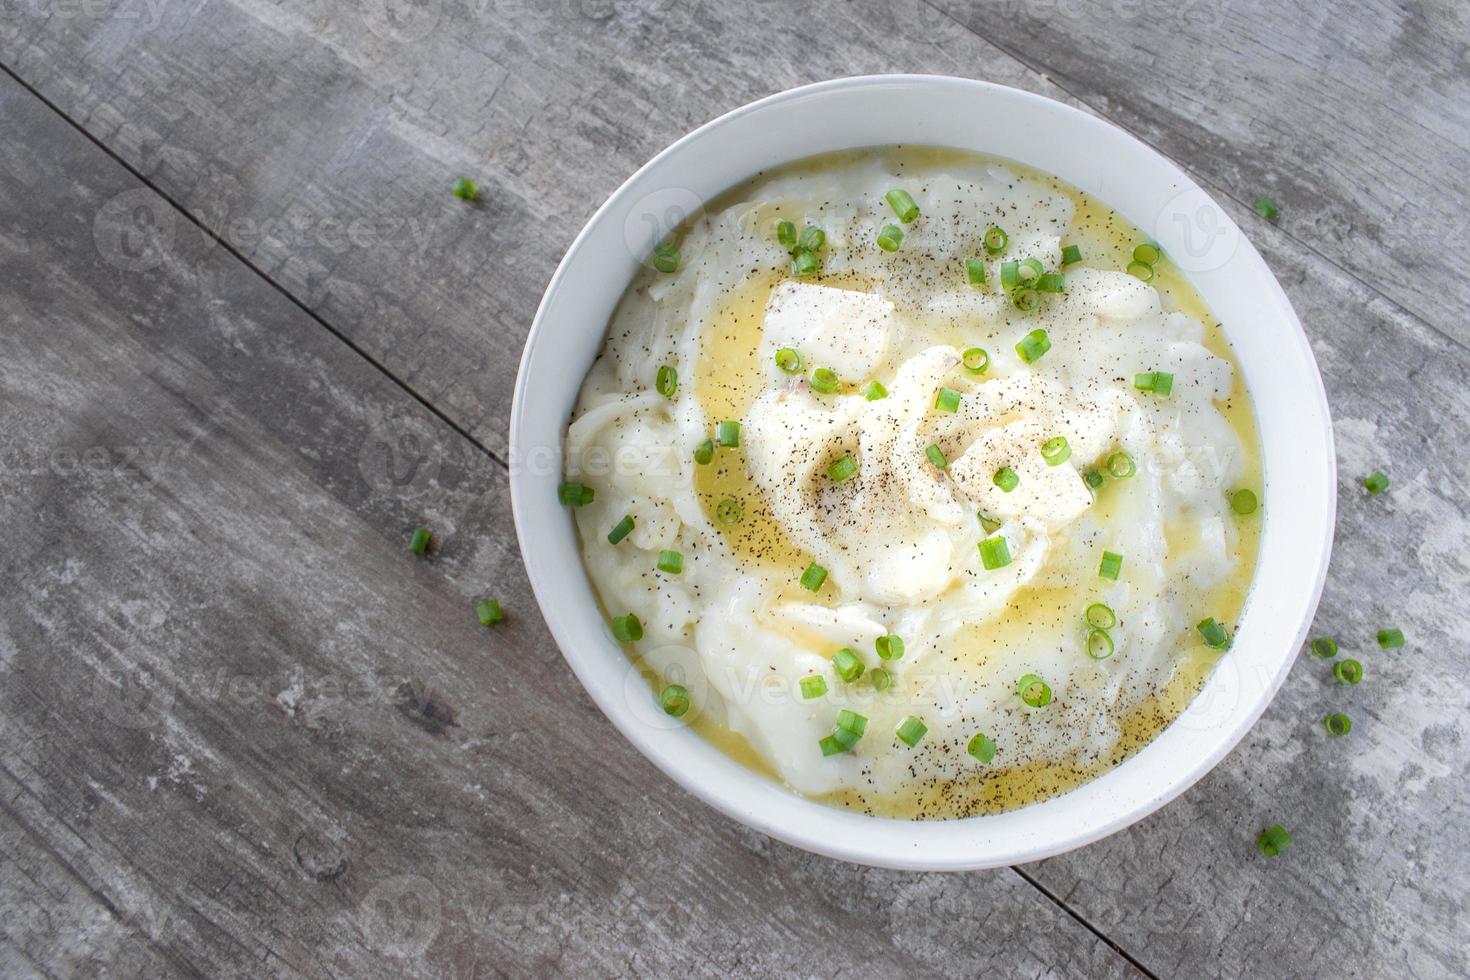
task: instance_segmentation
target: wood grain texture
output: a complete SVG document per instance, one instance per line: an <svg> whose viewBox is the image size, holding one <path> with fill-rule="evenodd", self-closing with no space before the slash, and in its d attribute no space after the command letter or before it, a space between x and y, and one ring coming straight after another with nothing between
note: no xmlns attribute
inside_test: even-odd
<svg viewBox="0 0 1470 980"><path fill-rule="evenodd" d="M1470 697L1444 610L1461 608L1470 572L1466 461L1443 447L1470 430L1459 310L1465 286L1437 242L1463 241L1465 195L1453 173L1465 71L1454 12L1409 8L1440 31L1379 31L1401 8L1338 5L1310 10L1061 4L914 5L867 2L676 4L662 0L490 0L432 5L124 2L87 8L28 0L0 23L2 61L404 384L499 453L518 348L544 282L578 226L629 171L685 130L746 99L816 78L874 70L922 70L986 77L1091 106L1165 149L1225 198L1279 274L1314 340L1337 420L1343 494L1337 550L1318 624L1364 660L1369 680L1348 691L1306 657L1249 740L1196 789L1137 828L1025 872L1158 976L1463 975L1469 971L1464 746ZM82 203L23 195L6 204L18 223L17 282L59 265L73 278L18 308L98 333L89 347L55 325L20 345L59 390L4 435L6 448L51 475L53 450L152 446L137 434L214 418L216 398L244 406L215 453L130 501L167 527L226 526L207 540L249 575L157 546L133 591L132 541L150 527L119 503L85 516L72 476L22 486L50 533L32 549L40 557L78 528L90 537L75 558L99 567L67 591L67 565L25 568L42 586L9 598L1 653L80 648L89 659L139 645L103 631L144 612L165 614L154 671L236 658L197 621L215 607L252 652L243 684L274 680L238 707L210 680L182 732L229 746L205 786L241 779L257 800L249 822L231 824L202 802L149 811L132 766L150 767L164 793L175 756L161 729L148 729L155 753L107 761L127 740L88 733L75 705L18 740L71 747L63 765L7 769L19 787L77 824L69 803L95 793L134 808L108 831L124 842L149 817L201 856L165 864L119 917L94 897L140 888L114 854L94 874L67 875L68 862L98 860L38 814L15 818L8 839L37 842L26 867L109 954L182 970L238 963L239 922L268 921L290 969L306 969L310 937L364 921L413 950L423 914L397 932L361 908L437 907L439 931L417 967L488 973L512 958L526 970L659 971L676 941L707 970L827 969L774 954L797 943L916 972L974 973L1026 963L1019 916L1058 930L1033 972L1063 974L1122 969L1116 956L1004 875L914 876L855 871L792 853L698 811L609 733L557 659L521 581L499 474L396 386L340 350L324 329L258 285L193 226L145 194L111 206L115 175ZM199 904L222 826L272 829L268 854L347 894L319 906L256 867L243 892L291 895L287 924L234 894ZM303 656L329 681L371 676L374 701L329 710L331 736L296 731L289 666ZM478 630L447 629L485 582L504 583L520 616L491 670ZM404 584L400 538L422 513L455 531L422 587ZM200 907L228 923L160 944L135 923ZM12 961L58 972L87 945L53 940L5 948ZM432 698L393 707L399 685L416 678L445 694L461 725L438 737ZM92 436L137 387L173 392L114 436ZM390 477L380 454L410 437L433 449L428 467ZM668 907L660 876L729 895L692 913ZM1257 829L1280 820L1298 834L1292 851L1268 863L1250 847ZM241 523L189 488L244 478ZM492 818L474 810L483 762L508 769ZM119 226L142 203L163 237L94 233L102 215ZM103 377L81 371L162 323L171 324ZM1239 205L1263 188L1284 206L1280 227L1264 226ZM466 209L444 191L461 172L481 177L485 206ZM1408 651L1380 655L1370 637L1388 616L1411 636ZM616 885L631 852L672 847L675 856ZM1386 464L1396 484L1387 498L1365 499L1354 480ZM632 777L585 769L577 743L594 744ZM1353 735L1327 742L1319 721L1329 709L1353 714ZM514 704L508 684L523 685L575 721ZM545 774L487 732L526 742L546 757ZM309 576L293 579L278 552L309 547ZM351 973L372 947L362 939L329 968ZM364 603L346 641L322 633ZM694 923L710 912L731 920L710 939ZM473 733L473 766L444 747ZM551 876L481 887L531 866ZM159 369L178 360L197 373L186 383ZM278 498L254 470L290 478ZM818 919L795 933L782 910ZM470 853L490 830L499 854ZM1046 15L1058 33L1018 27ZM1021 62L1054 71L1065 92ZM1343 74L1349 101L1325 91ZM683 804L649 812L646 796ZM1381 134L1398 155L1370 151Z"/></svg>
<svg viewBox="0 0 1470 980"><path fill-rule="evenodd" d="M918 0L895 3L676 3L669 0L410 0L170 2L134 0L58 13L56 0L10 0L18 15L0 22L0 60L167 194L493 451L503 453L512 384L522 342L550 272L586 218L638 166L685 132L736 105L804 82L841 75L893 70L973 74L1057 94L1022 66ZM461 174L479 178L483 201L470 209L447 193Z"/></svg>
<svg viewBox="0 0 1470 980"><path fill-rule="evenodd" d="M0 81L0 122L26 139L0 139L0 277L6 354L0 379L0 518L7 531L0 590L0 957L6 975L419 976L578 975L974 975L1018 969L1032 976L1127 977L1129 963L1019 877L1006 871L963 878L868 871L803 854L736 826L679 791L611 731L564 665L537 615L512 544L503 470L227 253L192 235L161 235L163 203L14 82ZM471 601L486 591L503 599L511 621L491 632L477 625ZM407 553L408 532L422 520L438 533L429 561Z"/></svg>
<svg viewBox="0 0 1470 980"><path fill-rule="evenodd" d="M1281 206L1281 229L1390 299L1463 343L1470 342L1470 281L1462 271L1470 243L1470 215L1464 207L1464 174L1470 159L1470 7L1458 0L1337 0L1297 6L1256 0L1178 0L1164 5L1137 0L1005 0L995 3L934 0L937 5L1091 107L1192 168L1207 181L1246 206L1267 194Z"/></svg>

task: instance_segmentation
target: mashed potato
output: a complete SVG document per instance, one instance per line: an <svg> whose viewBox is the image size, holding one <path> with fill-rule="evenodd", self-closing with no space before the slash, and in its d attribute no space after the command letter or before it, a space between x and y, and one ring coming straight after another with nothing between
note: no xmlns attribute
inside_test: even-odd
<svg viewBox="0 0 1470 980"><path fill-rule="evenodd" d="M1053 794L1096 774L1150 738L1181 711L1223 649L1229 626L1239 611L1254 562L1258 516L1233 512L1232 493L1260 485L1259 456L1248 406L1225 343L1190 289L1162 260L1126 272L1140 236L1107 210L1054 180L1012 165L941 151L900 150L825 157L770 174L725 196L681 234L677 271L643 273L624 297L566 434L567 481L592 491L573 500L587 568L609 615L658 693L677 683L668 706L717 742L801 794L885 814L936 818L1003 809ZM920 214L906 223L885 195L896 189L910 194ZM878 246L890 225L903 233L896 252ZM986 250L990 228L1004 229L1004 247ZM1078 245L1082 259L1064 264L1063 246Z"/></svg>

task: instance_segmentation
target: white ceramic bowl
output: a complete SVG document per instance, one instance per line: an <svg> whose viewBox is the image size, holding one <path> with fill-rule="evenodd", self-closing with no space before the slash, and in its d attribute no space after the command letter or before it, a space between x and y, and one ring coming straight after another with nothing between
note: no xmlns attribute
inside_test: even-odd
<svg viewBox="0 0 1470 980"><path fill-rule="evenodd" d="M1176 166L1121 129L1052 100L988 83L934 76L872 76L837 80L788 91L735 110L677 141L631 177L589 221L556 270L529 334L518 378L510 427L511 491L522 556L544 616L566 659L606 715L652 762L694 795L753 828L807 850L867 864L914 870L983 868L1041 859L1090 842L1130 825L1178 795L1208 771L1237 743L1268 705L1305 636L1325 579L1335 516L1335 471L1331 424L1321 380L1302 328L1277 281L1228 216ZM813 803L740 766L686 727L660 723L649 688L630 674L628 660L608 631L582 565L572 519L557 499L563 436L581 383L601 344L613 308L634 275L650 225L665 230L702 202L774 165L820 152L889 144L940 145L1012 159L1056 175L1108 204L1156 239L1202 294L1236 349L1257 408L1266 474L1258 570L1230 651L1186 713L1122 766L1062 796L1009 813L951 821L894 821Z"/></svg>

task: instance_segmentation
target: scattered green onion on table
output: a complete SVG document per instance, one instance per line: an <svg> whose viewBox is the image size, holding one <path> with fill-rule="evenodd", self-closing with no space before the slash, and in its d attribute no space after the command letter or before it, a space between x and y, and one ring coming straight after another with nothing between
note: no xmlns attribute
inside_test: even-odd
<svg viewBox="0 0 1470 980"><path fill-rule="evenodd" d="M477 616L481 625L488 627L504 621L506 617L500 603L496 600L482 600L476 607Z"/></svg>

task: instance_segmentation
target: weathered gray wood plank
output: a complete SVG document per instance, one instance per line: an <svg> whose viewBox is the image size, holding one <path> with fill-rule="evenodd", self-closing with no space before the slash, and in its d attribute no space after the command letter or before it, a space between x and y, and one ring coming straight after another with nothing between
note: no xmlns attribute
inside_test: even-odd
<svg viewBox="0 0 1470 980"><path fill-rule="evenodd" d="M375 0L362 4L244 0L204 4L181 0L60 7L20 1L15 15L0 22L0 60L251 260L493 450L501 452L519 348L550 273L582 223L616 186L658 150L700 123L741 103L800 83L847 74L896 70L973 74L1056 94L1034 74L919 0L771 4L672 3L667 0ZM447 193L459 175L477 176L482 183L483 205L467 208ZM386 20L383 11L421 11L419 20Z"/></svg>
<svg viewBox="0 0 1470 980"><path fill-rule="evenodd" d="M609 730L546 636L515 557L502 470L229 255L188 234L164 243L120 235L162 203L16 84L1 80L0 124L25 139L0 138L0 522L7 530L0 584L0 889L0 962L20 973L383 976L694 974L1131 976L1128 962L1011 872L959 877L872 872L808 856L737 827L680 792ZM503 598L512 620L493 632L477 625L470 602L485 591ZM408 530L423 520L440 533L431 561L406 552ZM408 436L421 442L386 472L379 455Z"/></svg>
<svg viewBox="0 0 1470 980"><path fill-rule="evenodd" d="M1463 343L1470 343L1470 280L1463 274L1470 233L1463 178L1470 158L1470 6L1455 0L1339 0L1286 5L1262 0L1180 0L1164 4L1127 0L1003 0L997 3L933 0L937 5L1089 105L1190 167L1247 207L1264 193L1281 205L1280 225L1288 234Z"/></svg>

